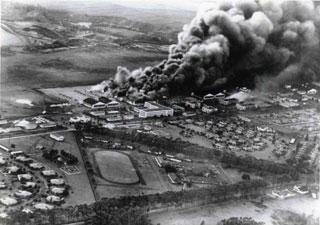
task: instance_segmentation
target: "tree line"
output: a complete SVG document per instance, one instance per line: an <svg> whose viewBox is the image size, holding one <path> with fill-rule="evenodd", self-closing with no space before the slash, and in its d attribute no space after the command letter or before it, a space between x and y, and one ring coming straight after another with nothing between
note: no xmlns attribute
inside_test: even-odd
<svg viewBox="0 0 320 225"><path fill-rule="evenodd" d="M169 207L181 207L187 204L200 202L203 203L209 203L223 201L237 197L246 197L252 195L259 195L264 193L264 189L268 186L268 181L262 180L241 181L235 184L217 186L210 188L206 188L194 189L186 191L174 192L170 191L159 194L155 194L134 196L125 196L118 198L106 198L89 205L78 205L73 207L63 208L59 208L45 211L35 210L33 214L28 214L21 211L14 211L9 213L9 219L4 220L5 224L12 225L35 224L33 225L62 224L69 222L73 222L86 221L86 224L99 225L105 224L112 225L124 225L128 224L139 225L151 225L151 222L147 215L148 212L153 209Z"/></svg>
<svg viewBox="0 0 320 225"><path fill-rule="evenodd" d="M134 142L156 148L164 152L174 154L181 153L202 159L217 159L223 163L234 168L240 169L246 172L257 172L260 176L269 175L267 174L278 175L289 174L292 180L299 180L299 168L291 164L279 163L273 161L262 159L257 159L251 156L237 156L236 154L225 151L221 151L217 149L212 149L184 141L180 139L175 139L157 136L145 133L139 133L135 131L129 132L126 130L113 130L95 127L89 125L85 125L79 129L84 131L106 136L110 138L118 139L124 142Z"/></svg>

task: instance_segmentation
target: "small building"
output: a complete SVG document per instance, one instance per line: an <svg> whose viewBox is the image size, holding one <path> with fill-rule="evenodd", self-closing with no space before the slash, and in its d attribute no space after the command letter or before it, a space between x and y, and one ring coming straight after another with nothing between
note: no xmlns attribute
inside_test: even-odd
<svg viewBox="0 0 320 225"><path fill-rule="evenodd" d="M185 106L188 107L193 108L191 109L200 108L201 105L200 102L199 102L196 100L192 101L194 100L188 100L185 102Z"/></svg>
<svg viewBox="0 0 320 225"><path fill-rule="evenodd" d="M202 110L203 112L207 113L211 114L209 113L217 112L218 110L218 109L212 106L207 105L203 105Z"/></svg>
<svg viewBox="0 0 320 225"><path fill-rule="evenodd" d="M91 119L90 117L85 115L80 115L82 116L71 117L69 121L72 123L78 123L76 122L86 123L90 121Z"/></svg>
<svg viewBox="0 0 320 225"><path fill-rule="evenodd" d="M6 206L10 206L15 205L19 202L14 198L8 197L2 197L4 198L0 198L0 203Z"/></svg>
<svg viewBox="0 0 320 225"><path fill-rule="evenodd" d="M4 182L0 182L0 189L5 189L6 188L6 184Z"/></svg>
<svg viewBox="0 0 320 225"><path fill-rule="evenodd" d="M173 116L174 111L172 108L161 105L155 102L145 102L144 107L134 107L134 111L138 112L140 118L161 117L162 116Z"/></svg>
<svg viewBox="0 0 320 225"><path fill-rule="evenodd" d="M180 111L181 113L185 111L185 108L179 105L175 104L171 105L171 106L174 110L175 111Z"/></svg>
<svg viewBox="0 0 320 225"><path fill-rule="evenodd" d="M272 191L272 195L280 199L284 199L295 196L297 194L295 194L291 192L287 189L280 191Z"/></svg>
<svg viewBox="0 0 320 225"><path fill-rule="evenodd" d="M246 87L242 87L241 86L240 91L248 93L252 91Z"/></svg>
<svg viewBox="0 0 320 225"><path fill-rule="evenodd" d="M177 177L175 173L168 173L167 175L169 179L172 184L180 184L181 182L179 178Z"/></svg>
<svg viewBox="0 0 320 225"><path fill-rule="evenodd" d="M123 114L123 119L126 120L133 120L134 118L134 114L125 114L124 116Z"/></svg>
<svg viewBox="0 0 320 225"><path fill-rule="evenodd" d="M53 170L43 170L45 171L41 171L41 174L45 177L55 177L57 175L55 171Z"/></svg>
<svg viewBox="0 0 320 225"><path fill-rule="evenodd" d="M45 210L49 210L55 208L51 205L49 205L45 203L38 203L34 205L35 210L36 209Z"/></svg>
<svg viewBox="0 0 320 225"><path fill-rule="evenodd" d="M22 190L19 190L17 191L13 194L17 197L22 198L26 198L31 196L33 194L31 192Z"/></svg>
<svg viewBox="0 0 320 225"><path fill-rule="evenodd" d="M310 192L309 191L309 190L307 186L303 186L295 185L293 189L293 191L294 191L300 194L304 195Z"/></svg>
<svg viewBox="0 0 320 225"><path fill-rule="evenodd" d="M59 203L64 201L64 198L62 198L58 196L52 195L50 195L46 197L46 201L49 203Z"/></svg>
<svg viewBox="0 0 320 225"><path fill-rule="evenodd" d="M106 106L106 104L98 101L92 98L87 98L83 100L82 104L87 107L93 109L98 109L105 108Z"/></svg>
<svg viewBox="0 0 320 225"><path fill-rule="evenodd" d="M289 143L291 144L295 144L296 140L295 138L291 138Z"/></svg>
<svg viewBox="0 0 320 225"><path fill-rule="evenodd" d="M242 103L236 103L236 107L237 109L242 111L246 110L258 108L256 107L258 106L253 103L249 102L244 102Z"/></svg>
<svg viewBox="0 0 320 225"><path fill-rule="evenodd" d="M29 164L29 167L32 169L38 170L44 168L43 164L42 163L38 163L37 162Z"/></svg>
<svg viewBox="0 0 320 225"><path fill-rule="evenodd" d="M8 123L8 121L4 119L1 119L0 121L0 125L4 125Z"/></svg>
<svg viewBox="0 0 320 225"><path fill-rule="evenodd" d="M36 183L34 182L25 182L27 183L23 184L23 187L26 188L35 188L36 187Z"/></svg>
<svg viewBox="0 0 320 225"><path fill-rule="evenodd" d="M54 123L46 123L38 125L41 127L39 128L51 128L56 127L56 124Z"/></svg>
<svg viewBox="0 0 320 225"><path fill-rule="evenodd" d="M51 193L53 193L55 195L61 195L65 193L66 189L63 187L57 187L53 186L52 188L51 186Z"/></svg>
<svg viewBox="0 0 320 225"><path fill-rule="evenodd" d="M17 174L20 170L20 168L16 166L9 166L11 167L7 167L6 170L8 174Z"/></svg>
<svg viewBox="0 0 320 225"><path fill-rule="evenodd" d="M229 105L233 105L237 103L239 101L235 98L221 98L218 100L219 104L227 106Z"/></svg>
<svg viewBox="0 0 320 225"><path fill-rule="evenodd" d="M19 156L15 158L16 161L24 163L31 163L34 161L30 158L28 158L24 156Z"/></svg>
<svg viewBox="0 0 320 225"><path fill-rule="evenodd" d="M53 185L55 185L60 186L65 184L64 180L62 179L50 179L50 183Z"/></svg>
<svg viewBox="0 0 320 225"><path fill-rule="evenodd" d="M22 155L25 153L22 151L12 151L11 150L10 155L15 157L18 156Z"/></svg>
<svg viewBox="0 0 320 225"><path fill-rule="evenodd" d="M7 147L3 145L0 144L0 149L6 151L6 152L10 152L11 150Z"/></svg>
<svg viewBox="0 0 320 225"><path fill-rule="evenodd" d="M317 90L315 89L311 89L308 91L307 92L308 95L313 95L317 94Z"/></svg>
<svg viewBox="0 0 320 225"><path fill-rule="evenodd" d="M54 139L55 140L60 142L64 141L64 136L59 135L55 134L50 134L50 138Z"/></svg>
<svg viewBox="0 0 320 225"><path fill-rule="evenodd" d="M18 174L17 177L19 181L25 181L32 180L32 176L29 174Z"/></svg>
<svg viewBox="0 0 320 225"><path fill-rule="evenodd" d="M8 164L7 163L7 162L4 157L0 157L0 166Z"/></svg>
<svg viewBox="0 0 320 225"><path fill-rule="evenodd" d="M100 111L92 111L91 110L90 115L98 117L103 116L107 115L106 114L106 112L102 110L98 110Z"/></svg>

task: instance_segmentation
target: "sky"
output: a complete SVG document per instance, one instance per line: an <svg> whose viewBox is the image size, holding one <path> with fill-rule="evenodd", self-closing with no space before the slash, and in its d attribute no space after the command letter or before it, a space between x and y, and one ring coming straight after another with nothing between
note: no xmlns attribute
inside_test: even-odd
<svg viewBox="0 0 320 225"><path fill-rule="evenodd" d="M46 6L53 4L58 5L56 4L62 3L67 1L68 3L75 2L80 3L78 2L83 2L86 4L91 1L104 3L110 3L125 6L134 8L155 9L164 9L185 10L189 10L196 11L199 6L202 6L210 2L212 3L214 0L213 1L203 0L12 0L16 2L35 4Z"/></svg>

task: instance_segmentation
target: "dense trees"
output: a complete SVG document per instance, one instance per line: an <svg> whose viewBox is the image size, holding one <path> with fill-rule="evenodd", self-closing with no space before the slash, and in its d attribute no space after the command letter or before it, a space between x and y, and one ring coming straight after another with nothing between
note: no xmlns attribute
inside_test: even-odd
<svg viewBox="0 0 320 225"><path fill-rule="evenodd" d="M221 220L223 221L218 222L218 224L216 225L262 225L265 223L261 222L257 222L252 219L253 218L243 217L244 218L240 217L241 218L235 217L230 217L232 218Z"/></svg>
<svg viewBox="0 0 320 225"><path fill-rule="evenodd" d="M151 223L146 213L151 209L162 208L172 206L178 207L190 203L210 203L218 201L225 201L225 200L237 197L245 197L251 195L255 195L263 193L268 184L265 180L252 180L250 181L244 181L230 185L224 185L208 188L192 189L194 190L175 192L170 191L161 194L157 194L134 196L125 196L118 198L113 198L103 199L94 203L91 205L80 205L73 207L43 211L36 210L33 214L27 214L20 211L10 212L11 218L10 220L9 218L6 224L23 224L25 220L34 225L39 224L43 225L50 224L61 224L82 221L91 221L92 224L97 225L103 224L118 225L124 225L128 224L133 225L150 225Z"/></svg>
<svg viewBox="0 0 320 225"><path fill-rule="evenodd" d="M79 130L83 130L98 134L106 135L111 138L123 140L123 141L136 142L156 148L164 152L174 154L181 153L204 159L219 159L222 163L246 172L257 172L261 176L270 174L275 175L289 174L292 179L297 180L299 177L299 166L278 163L268 160L258 159L248 156L243 157L235 155L235 154L208 148L191 143L178 139L173 140L169 138L161 137L156 136L144 133L139 133L134 131L130 133L126 131L112 130L95 127L86 124L85 127L78 127Z"/></svg>

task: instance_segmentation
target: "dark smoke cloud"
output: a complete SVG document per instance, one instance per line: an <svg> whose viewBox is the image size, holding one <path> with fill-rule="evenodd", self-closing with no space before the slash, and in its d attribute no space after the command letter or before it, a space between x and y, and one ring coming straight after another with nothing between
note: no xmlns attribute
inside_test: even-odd
<svg viewBox="0 0 320 225"><path fill-rule="evenodd" d="M256 87L265 89L270 88L276 88L280 85L290 82L319 80L319 72L320 49L319 45L320 29L320 7L315 7L313 2L309 0L291 1L262 0L257 2L253 0L239 0L237 1L214 1L211 6L200 10L192 21L184 26L182 31L178 36L177 44L170 46L168 59L155 66L136 70L132 72L123 67L119 67L114 79L109 82L108 86L113 94L140 100L155 99L164 95L170 95L194 92L204 93L244 85L252 88Z"/></svg>

